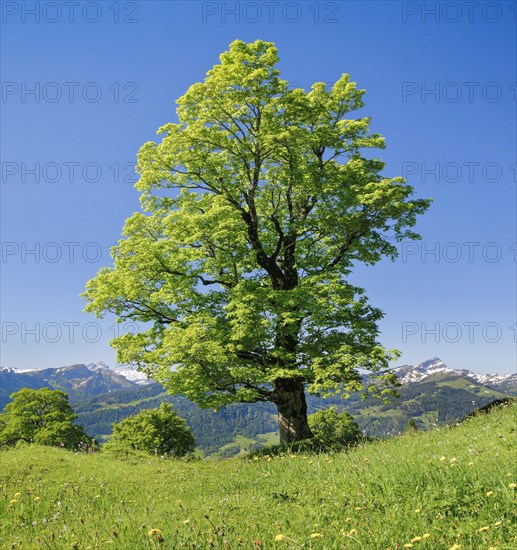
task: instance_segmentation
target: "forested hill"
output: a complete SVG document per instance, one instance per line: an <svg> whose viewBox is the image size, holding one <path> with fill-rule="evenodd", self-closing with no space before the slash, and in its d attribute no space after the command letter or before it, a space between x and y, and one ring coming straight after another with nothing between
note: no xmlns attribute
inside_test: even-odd
<svg viewBox="0 0 517 550"><path fill-rule="evenodd" d="M160 385L144 379L136 373L121 369L114 370L100 363L26 372L17 372L12 369L0 369L0 398L2 408L9 400L9 395L23 387L60 389L67 392L74 409L79 414L78 423L84 426L87 433L101 441L110 436L113 424L143 409L157 407L164 401L173 404L179 415L186 419L194 434L199 448L207 455L229 456L277 441L277 418L274 406L266 403L229 405L216 412L201 409L183 397L167 395ZM402 383L400 399L387 404L377 400L360 400L356 394L345 401L338 397L324 400L308 395L309 413L332 405L350 412L366 435L380 437L401 432L410 419L423 429L456 421L494 400L517 394L517 375L476 375L468 371L450 369L436 357L418 365L398 367L395 371Z"/></svg>
<svg viewBox="0 0 517 550"><path fill-rule="evenodd" d="M274 406L269 404L238 404L222 407L217 413L210 409L202 409L182 396L169 396L158 383L149 385L130 390L113 392L85 402L73 403L74 410L79 414L78 422L85 427L87 432L102 441L111 433L111 425L143 409L157 407L163 402L171 403L178 414L186 420L193 432L198 446L208 455L233 442L237 435L256 441L258 435L276 431L277 427L277 420ZM231 454L235 454L236 449Z"/></svg>
<svg viewBox="0 0 517 550"><path fill-rule="evenodd" d="M264 403L250 404L237 404L223 407L217 412L201 409L182 396L168 396L157 383L131 390L119 391L97 397L85 402L74 403L74 408L79 416L78 422L84 426L87 432L103 441L111 432L111 424L143 409L157 407L163 401L171 403L192 429L199 447L207 454L218 453L221 457L238 453L242 449L251 450L272 439L273 432L277 430L276 412L273 405ZM385 404L377 400L360 400L356 395L345 401L337 397L324 400L308 395L309 413L333 405L349 411L367 435L381 437L402 431L411 418L419 427L426 429L433 426L451 423L468 415L475 409L508 395L458 375L436 374L422 381L406 385L401 388L401 399Z"/></svg>

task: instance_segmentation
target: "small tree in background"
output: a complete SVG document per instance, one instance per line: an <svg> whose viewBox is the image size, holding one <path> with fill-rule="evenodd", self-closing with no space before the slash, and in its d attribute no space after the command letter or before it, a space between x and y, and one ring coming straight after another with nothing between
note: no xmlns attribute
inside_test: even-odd
<svg viewBox="0 0 517 550"><path fill-rule="evenodd" d="M350 414L345 411L339 413L335 407L317 412L308 416L308 422L315 439L325 446L330 445L349 445L358 441L362 437L362 433L358 425Z"/></svg>
<svg viewBox="0 0 517 550"><path fill-rule="evenodd" d="M170 404L162 403L159 408L145 410L118 423L113 425L113 436L105 446L105 450L128 449L140 451L150 454L154 454L181 457L193 452L195 448L195 440L184 419L178 416Z"/></svg>
<svg viewBox="0 0 517 550"><path fill-rule="evenodd" d="M93 441L84 431L83 427L73 423L77 416L69 404L67 394L61 391L45 388L36 390L25 388L11 395L12 402L7 405L0 421L0 445L13 445L21 441L37 444L77 449L82 445L90 445Z"/></svg>

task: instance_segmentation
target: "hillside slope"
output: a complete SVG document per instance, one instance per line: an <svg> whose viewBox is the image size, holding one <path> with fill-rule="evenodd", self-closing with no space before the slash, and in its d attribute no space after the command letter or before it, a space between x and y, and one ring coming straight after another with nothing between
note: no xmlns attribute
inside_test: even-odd
<svg viewBox="0 0 517 550"><path fill-rule="evenodd" d="M403 548L440 549L488 549L509 550L516 547L516 525L513 510L516 481L514 446L517 408L515 403L470 418L458 427L411 434L365 445L346 453L316 456L294 455L245 461L236 459L216 462L174 462L150 458L121 462L104 455L73 454L60 449L28 447L6 451L1 456L0 544L4 547L27 549L36 547L140 549L157 548L236 548L389 549Z"/></svg>

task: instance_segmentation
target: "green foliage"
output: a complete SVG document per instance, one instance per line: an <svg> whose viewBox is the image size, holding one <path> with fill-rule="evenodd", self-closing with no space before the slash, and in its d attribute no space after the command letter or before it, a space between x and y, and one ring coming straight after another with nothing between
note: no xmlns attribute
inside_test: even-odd
<svg viewBox="0 0 517 550"><path fill-rule="evenodd" d="M74 424L74 420L78 417L68 403L68 396L63 392L45 388L37 390L25 388L11 395L12 401L5 407L5 411L0 417L0 445L14 445L20 441L51 446L60 446L71 449L77 449L81 446L89 446L92 442L81 426Z"/></svg>
<svg viewBox="0 0 517 550"><path fill-rule="evenodd" d="M358 442L362 438L362 433L358 425L350 414L345 411L339 413L335 407L331 407L328 409L319 411L313 414L309 415L308 420L311 430L316 440L322 444L328 446L347 446Z"/></svg>
<svg viewBox="0 0 517 550"><path fill-rule="evenodd" d="M356 263L374 264L384 257L397 257L396 241L420 238L412 230L418 216L428 208L429 200L412 198L413 190L401 177L383 177L384 162L363 156L363 149L384 148L384 138L369 131L370 118L354 118L354 112L362 108L364 92L344 73L331 88L318 81L308 90L292 89L279 76L277 51L274 44L258 40L249 44L236 40L202 82L194 84L177 102L178 123L166 124L158 130L163 141L145 143L137 156L142 209L126 221L123 239L111 250L115 266L103 269L86 287L87 310L100 316L112 311L119 321L132 320L145 323L148 329L113 339L119 362L137 365L174 393L181 393L202 406L216 407L233 402L271 401L285 404L284 392L303 392L303 385L318 395L361 389L360 367L375 374L369 389L376 395L386 395L396 378L387 372L388 363L399 354L385 350L376 340L382 312L368 303L363 290L347 280Z"/></svg>
<svg viewBox="0 0 517 550"><path fill-rule="evenodd" d="M515 498L517 486L515 467L515 419L516 403L470 418L459 427L416 433L356 447L339 453L317 455L301 453L277 457L265 456L252 460L201 461L197 462L165 461L151 456L137 462L119 461L102 453L82 455L51 448L31 447L10 450L2 455L0 473L0 546L29 550L33 548L106 548L140 550L160 547L166 549L196 548L331 549L402 549L411 544L420 550L457 548L510 550L516 546ZM274 541L281 534L285 540Z"/></svg>
<svg viewBox="0 0 517 550"><path fill-rule="evenodd" d="M170 404L162 403L159 408L143 410L139 413L124 420L113 426L113 434L110 440L105 446L106 451L118 452L128 449L163 456L181 457L193 452L195 448L195 440L184 420L177 415Z"/></svg>

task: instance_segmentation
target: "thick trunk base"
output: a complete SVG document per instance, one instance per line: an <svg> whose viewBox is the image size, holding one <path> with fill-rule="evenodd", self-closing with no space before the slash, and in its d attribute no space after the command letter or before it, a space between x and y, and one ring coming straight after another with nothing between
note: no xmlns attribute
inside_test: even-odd
<svg viewBox="0 0 517 550"><path fill-rule="evenodd" d="M285 444L314 437L307 422L307 406L303 384L295 379L282 379L275 382L275 395L274 402L278 411L279 430L280 438L280 444Z"/></svg>

